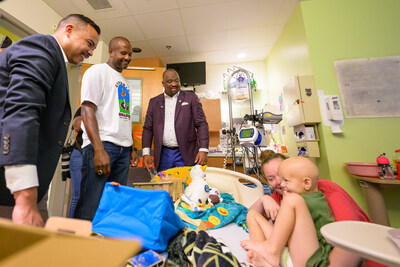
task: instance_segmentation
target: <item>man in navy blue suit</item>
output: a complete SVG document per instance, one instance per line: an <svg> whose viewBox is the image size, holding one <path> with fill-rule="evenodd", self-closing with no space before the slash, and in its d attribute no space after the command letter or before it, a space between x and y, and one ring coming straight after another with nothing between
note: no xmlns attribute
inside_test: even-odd
<svg viewBox="0 0 400 267"><path fill-rule="evenodd" d="M83 15L71 14L60 21L53 36L39 34L27 37L15 43L0 54L0 206L14 206L12 213L12 219L14 223L42 226L43 220L37 208L37 204L47 192L58 162L68 130L71 118L66 67L67 63L78 64L93 54L99 40L100 28L91 20Z"/></svg>

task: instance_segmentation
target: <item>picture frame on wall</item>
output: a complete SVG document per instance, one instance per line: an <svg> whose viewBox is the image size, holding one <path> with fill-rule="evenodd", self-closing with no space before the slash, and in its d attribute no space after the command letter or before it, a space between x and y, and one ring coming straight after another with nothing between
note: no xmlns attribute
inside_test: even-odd
<svg viewBox="0 0 400 267"><path fill-rule="evenodd" d="M142 101L142 95L143 79L141 78L126 78L129 84L132 91L131 94L132 94L131 101L132 101L131 106L131 119L132 123L141 123L141 119Z"/></svg>

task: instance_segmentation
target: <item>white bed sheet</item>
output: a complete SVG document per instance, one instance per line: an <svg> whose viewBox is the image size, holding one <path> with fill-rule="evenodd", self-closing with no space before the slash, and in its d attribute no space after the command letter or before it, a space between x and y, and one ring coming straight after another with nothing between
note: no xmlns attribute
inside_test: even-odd
<svg viewBox="0 0 400 267"><path fill-rule="evenodd" d="M217 241L221 242L227 246L230 250L233 255L241 262L247 262L246 257L246 252L240 245L240 240L249 240L249 235L243 228L232 222L232 223L226 225L218 229L211 229L206 231L210 236L214 237Z"/></svg>

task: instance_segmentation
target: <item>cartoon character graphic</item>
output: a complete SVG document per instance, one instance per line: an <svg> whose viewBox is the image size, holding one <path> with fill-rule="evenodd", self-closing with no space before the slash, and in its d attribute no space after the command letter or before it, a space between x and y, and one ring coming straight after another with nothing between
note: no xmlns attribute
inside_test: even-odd
<svg viewBox="0 0 400 267"><path fill-rule="evenodd" d="M118 87L118 94L120 111L121 113L130 114L130 94L128 89L122 84L121 83Z"/></svg>

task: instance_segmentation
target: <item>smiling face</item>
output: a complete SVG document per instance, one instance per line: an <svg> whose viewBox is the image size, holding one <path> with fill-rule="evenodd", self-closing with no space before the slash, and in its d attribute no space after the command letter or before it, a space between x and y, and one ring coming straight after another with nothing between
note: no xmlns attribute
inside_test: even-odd
<svg viewBox="0 0 400 267"><path fill-rule="evenodd" d="M264 174L267 179L270 186L278 193L282 195L281 180L281 179L278 174L278 168L280 164L283 160L279 158L277 158L271 160L263 165L263 170Z"/></svg>
<svg viewBox="0 0 400 267"><path fill-rule="evenodd" d="M278 174L282 180L281 185L283 191L286 192L302 194L307 193L312 193L318 191L318 186L317 188L319 174L318 169L310 160L303 157L295 157L284 160L280 165L278 169Z"/></svg>
<svg viewBox="0 0 400 267"><path fill-rule="evenodd" d="M172 97L180 91L181 84L180 83L180 79L178 74L175 70L169 69L165 71L163 77L163 81L162 83L165 90L165 92L168 96Z"/></svg>
<svg viewBox="0 0 400 267"><path fill-rule="evenodd" d="M132 47L129 41L126 40L122 38L116 38L114 41L114 38L111 42L109 53L110 58L109 59L108 64L114 69L119 72L122 72L122 70L127 68L128 67L132 57Z"/></svg>
<svg viewBox="0 0 400 267"><path fill-rule="evenodd" d="M78 26L68 25L66 26L67 36L69 40L69 45L64 50L69 62L75 64L80 64L86 58L93 55L93 52L97 45L99 38L98 34L94 28L88 24L84 26Z"/></svg>
<svg viewBox="0 0 400 267"><path fill-rule="evenodd" d="M303 178L293 174L292 172L288 172L284 170L283 170L279 172L282 180L281 185L283 191L291 193L295 193L300 194L307 193L307 190L305 190L305 186Z"/></svg>

